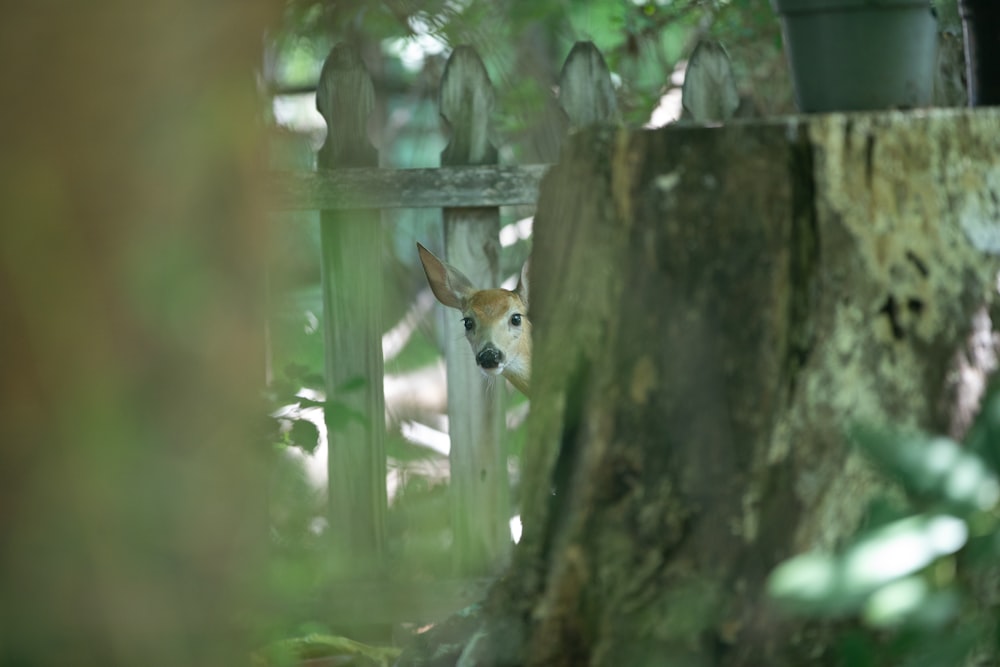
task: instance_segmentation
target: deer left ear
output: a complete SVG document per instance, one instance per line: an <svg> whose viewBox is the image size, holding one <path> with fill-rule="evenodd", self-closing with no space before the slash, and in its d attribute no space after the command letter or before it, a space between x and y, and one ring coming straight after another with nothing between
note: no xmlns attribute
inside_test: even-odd
<svg viewBox="0 0 1000 667"><path fill-rule="evenodd" d="M448 264L444 263L419 243L417 243L418 252L429 284L435 296L443 305L464 311L466 300L476 291L468 278L457 269Z"/></svg>
<svg viewBox="0 0 1000 667"><path fill-rule="evenodd" d="M530 259L525 261L520 273L517 285L514 291L522 300L526 306L529 304L529 269Z"/></svg>

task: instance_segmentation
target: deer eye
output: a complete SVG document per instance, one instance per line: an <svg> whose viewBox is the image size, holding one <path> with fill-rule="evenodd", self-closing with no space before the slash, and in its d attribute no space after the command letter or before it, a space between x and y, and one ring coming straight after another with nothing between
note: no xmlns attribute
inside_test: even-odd
<svg viewBox="0 0 1000 667"><path fill-rule="evenodd" d="M472 331L475 327L475 323L473 319L468 317L462 318L462 322L466 331Z"/></svg>
<svg viewBox="0 0 1000 667"><path fill-rule="evenodd" d="M520 327L522 323L522 314L516 313L511 316L510 321L510 325Z"/></svg>

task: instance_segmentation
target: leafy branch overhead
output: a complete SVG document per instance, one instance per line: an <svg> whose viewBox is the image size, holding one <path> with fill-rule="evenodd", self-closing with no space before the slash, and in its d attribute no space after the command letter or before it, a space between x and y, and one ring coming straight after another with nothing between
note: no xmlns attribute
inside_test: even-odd
<svg viewBox="0 0 1000 667"><path fill-rule="evenodd" d="M642 3L611 0L498 4L489 0L456 3L437 0L428 3L313 0L290 0L271 35L277 63L270 75L275 89L295 89L315 84L319 63L334 43L367 44L383 58L384 70L375 74L379 89L403 90L426 86L425 75L438 76L448 52L462 45L474 45L483 58L498 94L496 127L514 131L536 122L540 110L558 75L558 64L576 41L593 41L615 74L619 105L627 122L643 125L671 85L671 71L690 54L696 43L706 38L721 41L732 52L744 90L768 108L791 104L791 94L785 75L778 24L768 0L727 1L723 0L653 1Z"/></svg>

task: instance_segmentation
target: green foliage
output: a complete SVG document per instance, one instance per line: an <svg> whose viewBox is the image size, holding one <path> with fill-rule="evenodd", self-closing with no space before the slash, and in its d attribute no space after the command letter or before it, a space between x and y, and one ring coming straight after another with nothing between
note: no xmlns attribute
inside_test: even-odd
<svg viewBox="0 0 1000 667"><path fill-rule="evenodd" d="M315 633L299 637L280 640L265 647L254 655L253 664L257 667L270 667L298 665L307 660L328 659L344 667L389 667L401 653L400 649L389 647L375 647L360 643L344 637Z"/></svg>
<svg viewBox="0 0 1000 667"><path fill-rule="evenodd" d="M364 387L367 380L361 377L351 378L334 391L332 396L324 400L314 400L300 395L303 389L323 390L324 384L322 376L303 366L291 365L285 368L283 377L274 381L269 392L269 401L272 419L275 425L269 432L276 435L277 444L299 448L308 453L313 453L319 444L319 432L314 422L303 416L300 410L317 407L323 411L324 421L329 433L341 430L352 421L368 426L368 421L364 415L338 399L347 394L358 391ZM280 409L280 415L275 414Z"/></svg>
<svg viewBox="0 0 1000 667"><path fill-rule="evenodd" d="M767 0L731 2L709 0L629 2L618 0L583 0L501 3L485 0L451 3L437 0L425 3L312 0L289 0L283 17L271 35L273 58L271 75L277 88L300 87L317 78L322 60L333 44L346 41L367 45L369 54L377 52L381 78L376 74L377 86L421 91L438 76L446 51L464 43L474 45L484 61L497 92L496 125L510 137L539 123L539 97L551 94L563 60L575 41L588 40L595 43L620 81L618 95L625 122L643 125L670 83L670 74L679 61L688 56L699 37L719 39L729 46L750 47L755 68L763 60L781 59L778 23ZM427 78L421 72L398 66L405 46L425 51ZM749 64L736 63L747 76L757 76ZM756 88L756 82L746 82L749 90Z"/></svg>
<svg viewBox="0 0 1000 667"><path fill-rule="evenodd" d="M905 491L905 505L899 506L882 497L873 504L865 528L837 553L807 553L784 562L772 572L768 584L770 594L786 611L816 618L856 618L873 631L891 631L891 641L876 642L873 635L853 631L841 639L840 649L847 665L892 664L948 666L961 664L972 654L998 657L1000 613L995 596L982 586L984 581L994 590L1000 546L1000 466L1000 387L994 383L963 446L946 438L862 425L850 429L850 438Z"/></svg>
<svg viewBox="0 0 1000 667"><path fill-rule="evenodd" d="M995 476L984 458L971 447L964 447L947 438L925 436L921 434L900 434L864 426L853 428L853 439L862 446L873 460L896 479L913 498L936 504L962 515L992 507L1000 494Z"/></svg>
<svg viewBox="0 0 1000 667"><path fill-rule="evenodd" d="M1000 392L996 391L994 383L994 391L990 392L984 401L978 418L971 428L966 440L969 451L978 456L994 471L1000 471Z"/></svg>
<svg viewBox="0 0 1000 667"><path fill-rule="evenodd" d="M270 322L272 366L277 369L296 369L295 374L301 369L315 379L322 374L324 366L324 351L322 331L323 308L320 288L318 284L286 290L275 296ZM322 384L314 381L305 385L321 390ZM287 375L278 381L289 381Z"/></svg>

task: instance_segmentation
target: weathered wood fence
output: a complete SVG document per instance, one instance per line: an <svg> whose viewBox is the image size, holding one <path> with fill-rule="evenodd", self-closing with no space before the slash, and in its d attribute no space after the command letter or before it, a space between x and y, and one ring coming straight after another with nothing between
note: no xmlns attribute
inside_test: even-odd
<svg viewBox="0 0 1000 667"><path fill-rule="evenodd" d="M440 87L440 112L451 138L441 157L440 169L381 169L365 130L375 101L372 81L356 50L337 45L326 60L317 89L317 107L329 126L327 138L318 155L318 171L277 174L277 199L282 209L321 210L322 266L327 391L331 398L344 383L359 376L367 380L365 391L337 396L365 417L366 425L356 423L329 430L329 511L332 527L343 540L343 556L361 568L379 563L384 542L386 502L381 340L385 328L380 320L382 284L379 210L391 208L441 208L446 258L482 287L498 285L499 206L534 204L539 183L548 165L501 166L489 136L489 120L494 104L494 91L481 59L471 47L456 47L447 64ZM457 317L445 334L451 450L452 521L456 575L486 574L505 558L510 545L507 464L504 442L503 392L487 391L463 337ZM568 128L615 118L616 106L609 71L599 51L590 42L577 43L566 60L560 80L560 103L566 113Z"/></svg>
<svg viewBox="0 0 1000 667"><path fill-rule="evenodd" d="M372 81L356 50L337 45L326 60L317 89L317 106L330 128L315 171L275 174L275 199L282 210L321 210L322 266L327 392L364 416L366 422L329 430L329 522L340 543L339 556L353 565L352 572L360 577L376 571L385 545L386 473L381 344L382 251L380 245L380 210L394 208L441 208L446 258L482 287L498 285L499 206L536 204L539 183L550 165L499 166L496 147L490 143L488 122L494 103L494 90L479 55L470 47L455 48L443 73L439 100L441 116L451 136L438 168L379 169L377 151L369 144L366 127L375 101ZM503 392L487 392L455 316L445 332L450 433L451 497L455 574L462 577L492 574L510 550L507 456L504 443ZM566 131L592 123L617 123L618 113L610 73L600 52L589 42L580 42L571 50L560 73L558 101L566 116ZM703 85L722 89L731 75L723 49L716 47L707 51L725 60L725 77L711 67ZM336 390L359 375L367 380L364 391L338 395ZM471 596L479 589L459 586ZM685 100L694 98L685 84Z"/></svg>

